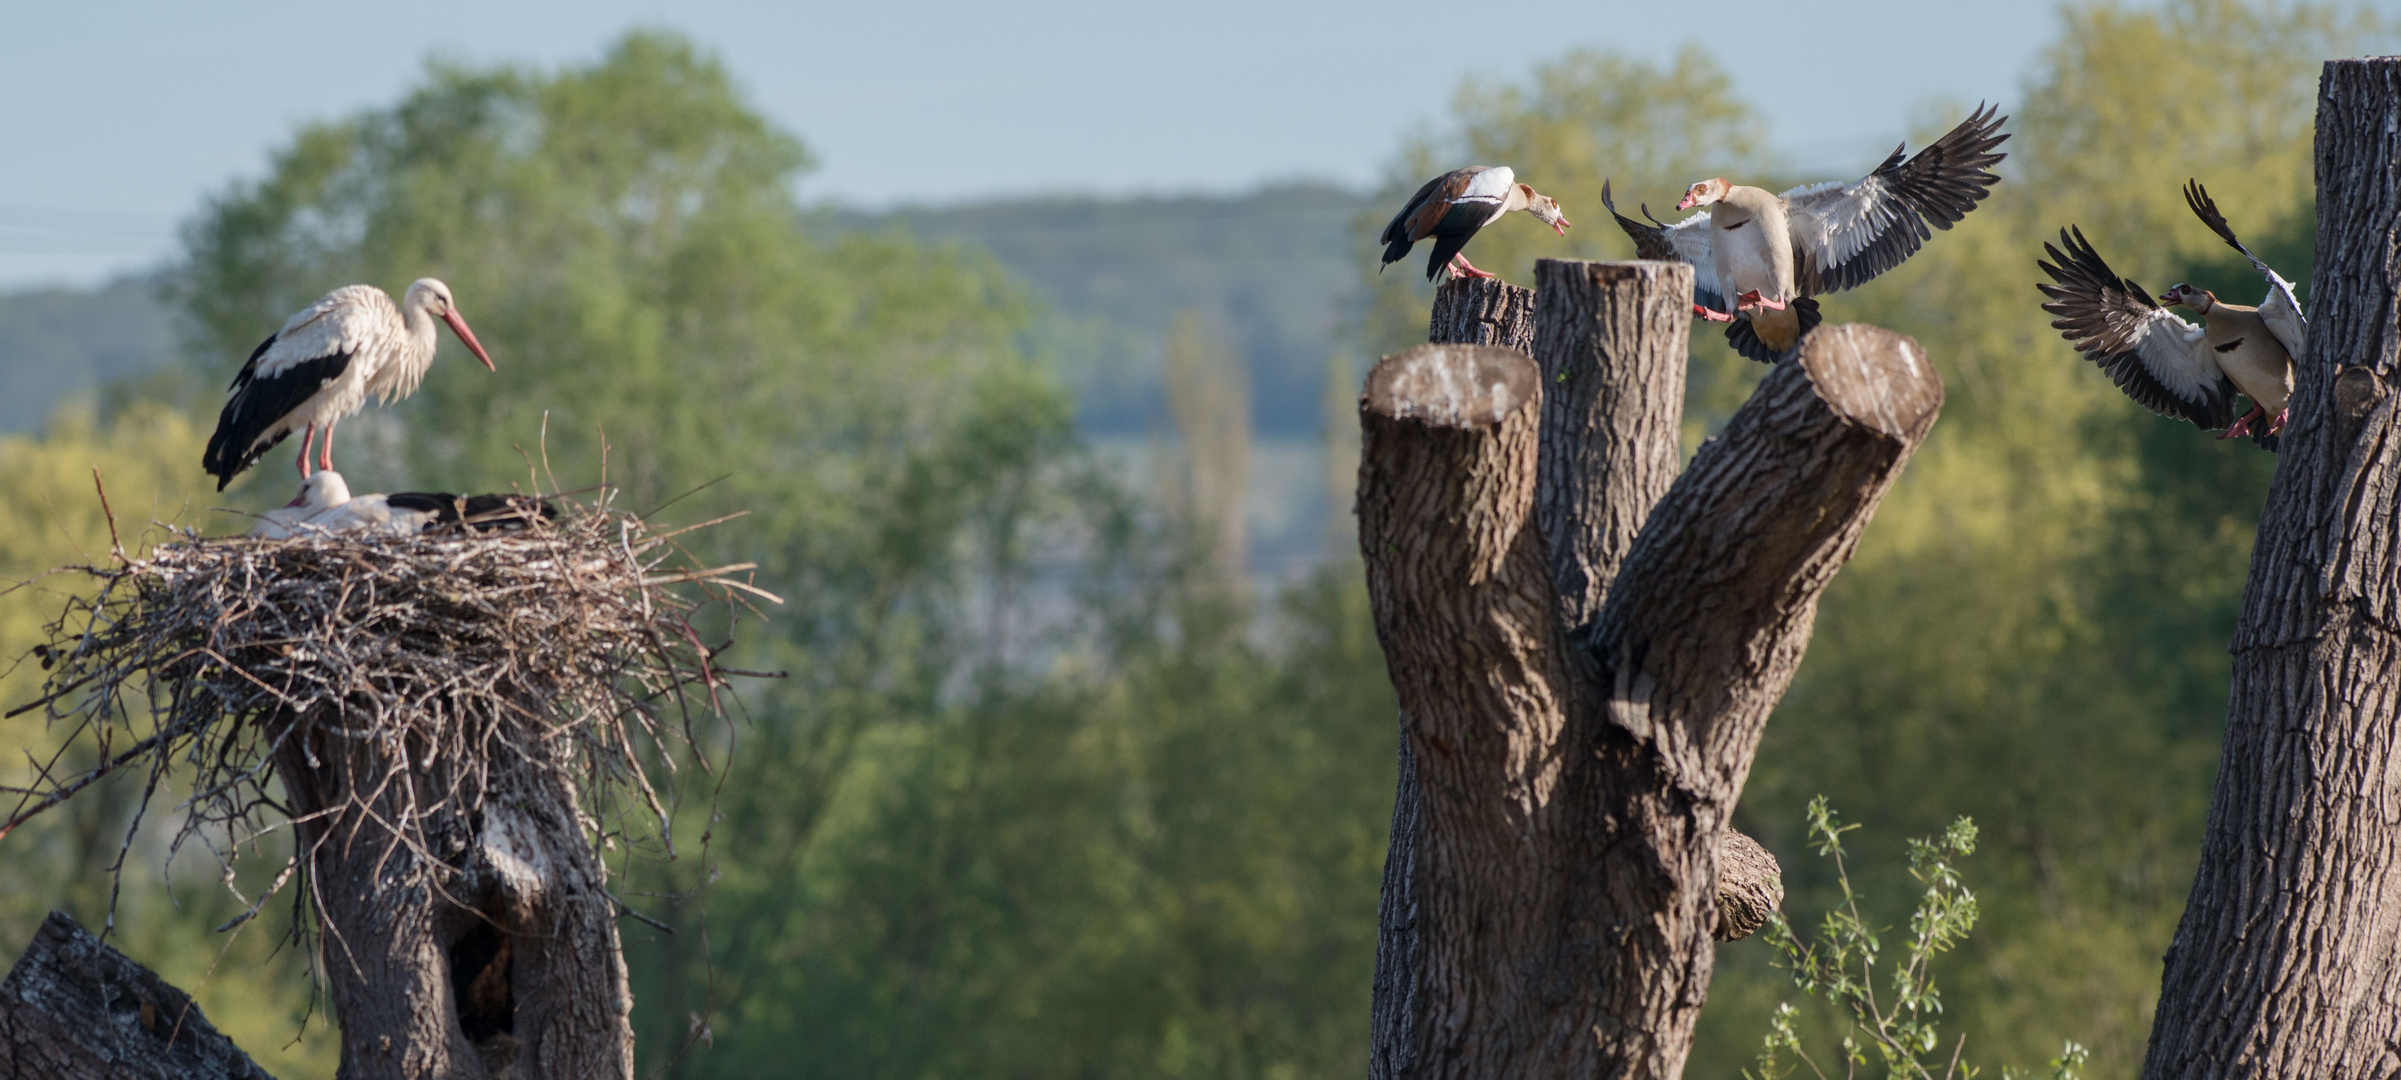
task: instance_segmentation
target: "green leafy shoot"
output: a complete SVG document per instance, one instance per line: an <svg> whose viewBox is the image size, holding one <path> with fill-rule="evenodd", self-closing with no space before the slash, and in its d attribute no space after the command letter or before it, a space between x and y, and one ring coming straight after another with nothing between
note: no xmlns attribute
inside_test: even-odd
<svg viewBox="0 0 2401 1080"><path fill-rule="evenodd" d="M1774 949L1800 989L1848 1011L1850 1023L1839 1045L1842 1075L1853 1078L1861 1067L1879 1062L1889 1077L1917 1080L1972 1080L1979 1070L1962 1060L1965 1035L1951 1041L1946 1055L1938 1026L1943 1004L1931 970L1932 959L1964 942L1979 916L1976 897L1964 884L1956 864L1974 852L1978 833L1973 821L1962 816L1938 837L1909 840L1910 874L1923 889L1911 917L1904 946L1879 988L1877 965L1885 959L1880 931L1866 921L1847 873L1843 835L1860 827L1842 824L1822 794L1808 806L1810 843L1819 855L1833 860L1841 901L1823 915L1816 938L1804 941L1780 912L1772 913L1761 938ZM1788 1002L1779 1003L1753 1070L1742 1072L1750 1080L1780 1080L1805 1069L1820 1080L1831 1076L1805 1048L1795 1024L1800 1011ZM2077 1080L2088 1051L2070 1040L2049 1064L2048 1080ZM2019 1074L2003 1068L2003 1080L2019 1080Z"/></svg>

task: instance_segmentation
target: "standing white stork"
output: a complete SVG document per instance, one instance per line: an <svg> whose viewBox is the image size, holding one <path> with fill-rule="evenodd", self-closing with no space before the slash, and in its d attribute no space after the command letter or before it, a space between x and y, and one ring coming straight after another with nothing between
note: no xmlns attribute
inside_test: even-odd
<svg viewBox="0 0 2401 1080"><path fill-rule="evenodd" d="M318 468L332 469L331 446L335 424L360 410L371 392L387 403L415 392L436 351L436 319L445 322L488 369L497 369L456 309L449 287L439 280L423 277L410 285L400 306L373 285L351 285L336 289L293 317L255 350L229 388L231 393L204 454L203 467L218 478L218 491L296 429L305 434L297 465L303 478L310 475L309 452L319 427L325 437Z"/></svg>

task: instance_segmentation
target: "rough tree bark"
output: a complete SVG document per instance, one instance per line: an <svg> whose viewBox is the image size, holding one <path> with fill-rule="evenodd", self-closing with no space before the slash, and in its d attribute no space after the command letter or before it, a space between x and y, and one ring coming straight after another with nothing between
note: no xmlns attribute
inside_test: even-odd
<svg viewBox="0 0 2401 1080"><path fill-rule="evenodd" d="M1431 343L1499 346L1534 356L1545 392L1537 453L1536 512L1563 626L1583 626L1597 615L1619 565L1650 510L1676 478L1689 323L1681 298L1690 292L1690 270L1663 263L1593 263L1544 260L1537 265L1538 283L1560 301L1544 309L1548 321L1537 323L1536 291L1492 279L1452 279L1437 291L1430 322ZM1419 943L1415 878L1422 831L1420 785L1403 712L1395 806L1379 907L1379 935L1372 1003L1370 1075L1379 1079L1417 1076L1415 1061ZM1756 931L1783 898L1779 867L1771 854L1748 837L1728 828L1721 854L1717 939L1736 941Z"/></svg>
<svg viewBox="0 0 2401 1080"><path fill-rule="evenodd" d="M384 743L351 735L339 716L313 714L281 740L275 759L308 860L312 905L319 918L321 966L342 1034L341 1080L630 1077L632 1073L631 999L611 905L579 814L567 762L458 762L411 745L398 783ZM443 797L454 790L481 797L473 808ZM572 740L554 737L546 745L564 755Z"/></svg>
<svg viewBox="0 0 2401 1080"><path fill-rule="evenodd" d="M1399 716L1398 780L1380 894L1376 964L1371 996L1370 1076L1376 1080L1394 1080L1416 1076L1415 1063L1419 945L1416 875L1423 829L1416 761L1408 737L1409 722L1405 709ZM1534 291L1496 279L1452 278L1438 289L1430 317L1429 341L1434 344L1486 345L1532 354L1534 335Z"/></svg>
<svg viewBox="0 0 2401 1080"><path fill-rule="evenodd" d="M2401 188L2401 59L2328 62L2322 77L2315 139L2318 227L2309 342L2297 365L2291 415L2260 526L2233 652L2228 728L2196 881L2169 953L2144 1075L2149 1078L2286 1077L2385 1077L2401 1070L2401 765L2401 396L2390 393L2401 348Z"/></svg>
<svg viewBox="0 0 2401 1080"><path fill-rule="evenodd" d="M1643 500L1605 509L1592 504L1673 469L1689 270L1659 266L1603 267L1553 263L1542 267L1538 350L1565 358L1544 368L1507 349L1430 346L1385 359L1370 376L1362 410L1360 535L1379 632L1402 703L1421 803L1409 872L1415 908L1414 964L1391 965L1410 986L1379 985L1379 1014L1404 1001L1407 1017L1380 1016L1371 1070L1382 1076L1677 1075L1710 971L1719 843L1766 717L1798 662L1819 594L1940 406L1940 382L1910 341L1867 327L1830 328L1813 335L1799 363L1779 369L1642 522ZM1656 354L1658 332L1672 335L1673 396L1640 393L1611 378L1613 365ZM1542 510L1540 476L1582 493ZM1596 610L1572 649L1563 617ZM1546 409L1555 416L1553 450L1541 438Z"/></svg>
<svg viewBox="0 0 2401 1080"><path fill-rule="evenodd" d="M189 996L99 940L63 913L52 911L0 987L0 1077L51 1080L273 1080L232 1043L212 1027Z"/></svg>

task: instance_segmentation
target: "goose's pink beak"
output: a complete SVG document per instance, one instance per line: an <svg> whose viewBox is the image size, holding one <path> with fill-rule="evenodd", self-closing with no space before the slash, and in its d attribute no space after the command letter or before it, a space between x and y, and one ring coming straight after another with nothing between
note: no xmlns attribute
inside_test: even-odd
<svg viewBox="0 0 2401 1080"><path fill-rule="evenodd" d="M1677 205L1678 211L1691 209L1694 205L1694 198L1689 193L1681 199Z"/></svg>
<svg viewBox="0 0 2401 1080"><path fill-rule="evenodd" d="M1553 228L1558 235L1564 236L1572 223L1562 217L1553 224Z"/></svg>
<svg viewBox="0 0 2401 1080"><path fill-rule="evenodd" d="M442 318L462 341L479 359L490 370L496 372L496 367L461 315L454 308L443 314Z"/></svg>

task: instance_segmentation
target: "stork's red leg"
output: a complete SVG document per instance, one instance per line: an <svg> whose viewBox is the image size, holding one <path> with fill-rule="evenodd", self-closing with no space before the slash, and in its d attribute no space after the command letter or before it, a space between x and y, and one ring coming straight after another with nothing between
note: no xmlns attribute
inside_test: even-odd
<svg viewBox="0 0 2401 1080"><path fill-rule="evenodd" d="M320 468L329 471L333 469L330 455L335 431L338 426L339 418L328 422L326 436L320 448Z"/></svg>
<svg viewBox="0 0 2401 1080"><path fill-rule="evenodd" d="M299 453L297 464L300 474L305 480L311 473L309 459L314 437L314 425L312 421L304 431L304 441Z"/></svg>

